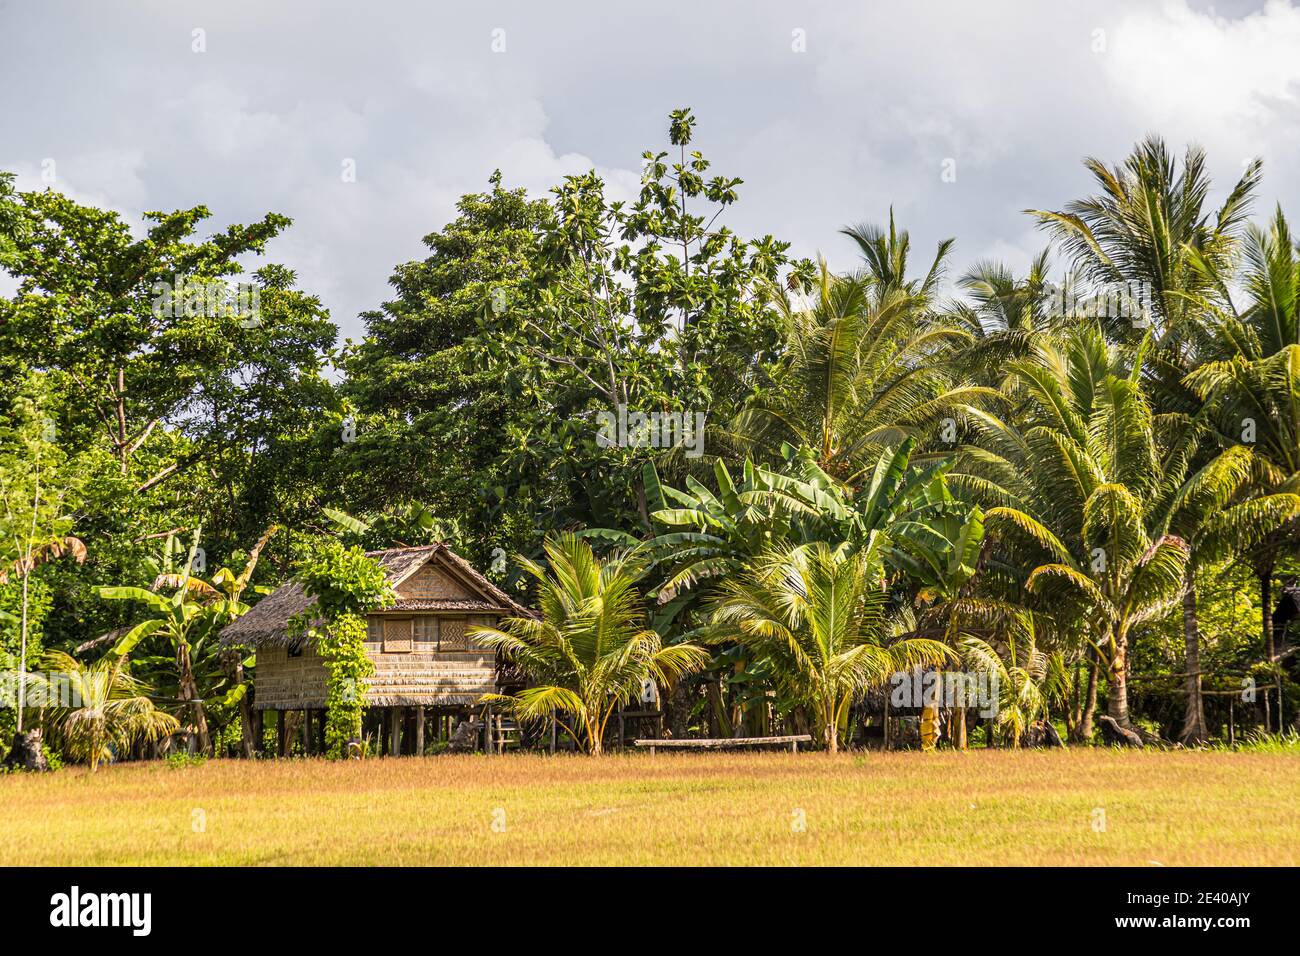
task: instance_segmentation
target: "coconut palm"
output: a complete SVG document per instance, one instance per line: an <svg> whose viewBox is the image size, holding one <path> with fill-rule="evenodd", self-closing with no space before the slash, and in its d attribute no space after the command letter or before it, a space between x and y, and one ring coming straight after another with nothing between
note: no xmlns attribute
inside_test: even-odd
<svg viewBox="0 0 1300 956"><path fill-rule="evenodd" d="M1246 307L1239 311L1226 294L1213 301L1205 301L1207 341L1203 354L1207 361L1187 374L1184 382L1206 405L1206 415L1224 444L1246 443L1256 450L1256 494L1300 492L1300 258L1287 221L1279 207L1267 229L1249 227L1244 243ZM1259 582L1265 657L1271 662L1277 658L1272 622L1274 570L1280 553L1295 542L1298 533L1295 522L1281 524L1248 555ZM1227 286L1224 274L1207 263L1205 271L1216 285Z"/></svg>
<svg viewBox="0 0 1300 956"><path fill-rule="evenodd" d="M925 298L909 287L885 286L866 276L833 277L824 262L810 302L803 307L776 289L772 297L783 322L786 356L771 393L741 413L732 424L729 440L760 461L780 461L782 445L811 447L818 467L851 488L857 485L886 448L897 447L910 436L934 431L946 417L956 417L967 403L991 397L986 389L950 387L943 360L955 344L969 340L969 333L950 325L931 321L924 307Z"/></svg>
<svg viewBox="0 0 1300 956"><path fill-rule="evenodd" d="M1185 469L1190 458L1160 447L1151 408L1139 385L1140 363L1127 369L1122 351L1107 344L1096 326L1086 326L1058 343L1038 343L1034 358L1011 364L1011 382L1021 410L1015 424L981 413L976 420L982 436L978 446L966 448L949 481L986 505L985 523L991 534L1024 560L1025 585L1067 633L1073 631L1091 642L1108 669L1108 712L1121 726L1129 725L1127 688L1129 639L1136 626L1165 616L1180 599L1190 551L1189 543L1162 527L1162 508L1181 485L1185 474L1169 474L1160 467L1166 459Z"/></svg>
<svg viewBox="0 0 1300 956"><path fill-rule="evenodd" d="M1139 144L1121 166L1110 168L1095 158L1085 162L1101 190L1098 194L1070 204L1061 212L1033 211L1041 223L1065 248L1075 269L1098 290L1124 286L1139 293L1141 308L1122 315L1109 311L1102 317L1108 337L1120 343L1150 342L1144 370L1145 387L1157 414L1167 418L1178 415L1188 428L1204 413L1205 389L1198 390L1188 374L1220 348L1213 317L1231 309L1228 278L1235 268L1243 234L1258 232L1246 223L1261 168L1259 160L1251 162L1219 208L1211 213L1205 206L1211 187L1203 151L1193 146L1185 152L1180 170L1163 141L1152 137ZM1198 670L1199 647L1193 558L1188 571L1183 625L1189 673ZM1199 688L1189 697L1184 732L1197 736L1204 730ZM1217 449L1203 444L1191 468L1204 466Z"/></svg>
<svg viewBox="0 0 1300 956"><path fill-rule="evenodd" d="M714 608L711 640L736 642L748 647L773 675L778 692L802 703L809 710L829 752L838 751L840 727L846 723L850 704L867 690L885 684L892 674L919 666L938 664L951 654L942 643L924 638L905 639L890 643L882 556L884 536L876 532L866 547L852 551L823 544L776 548L760 556L746 573L724 582Z"/></svg>
<svg viewBox="0 0 1300 956"><path fill-rule="evenodd" d="M1046 653L1038 647L1032 625L1032 615L1026 615L1017 622L1001 653L988 642L970 635L962 641L962 653L969 666L976 671L992 675L998 687L997 714L993 724L1011 742L1012 748L1018 748L1025 733L1035 721L1048 718L1053 704L1063 699L1067 685L1066 668L1061 652Z"/></svg>
<svg viewBox="0 0 1300 956"><path fill-rule="evenodd" d="M1260 173L1260 160L1252 161L1219 208L1211 213L1204 208L1211 186L1202 149L1188 147L1180 169L1164 141L1152 136L1137 145L1120 166L1110 167L1095 157L1084 161L1100 189L1099 194L1068 203L1062 211L1028 210L1060 245L1095 291L1141 283L1140 297L1148 308L1140 315L1103 315L1108 337L1135 345L1150 326L1156 350L1179 367L1192 356L1203 314L1202 299L1217 296L1223 288L1211 278L1216 271L1224 275L1231 269Z"/></svg>
<svg viewBox="0 0 1300 956"><path fill-rule="evenodd" d="M959 278L957 284L972 301L955 303L947 316L971 335L970 341L957 353L956 360L965 373L981 384L996 384L1001 380L1007 362L1028 356L1037 337L1059 328L1061 316L1053 310L1053 288L1049 280L1049 250L1043 250L1032 262L1025 278L1017 279L1007 266L993 261L978 261Z"/></svg>
<svg viewBox="0 0 1300 956"><path fill-rule="evenodd" d="M567 533L545 541L549 569L521 555L517 560L537 582L539 617L508 618L501 627L477 627L471 630L476 641L497 650L528 674L534 684L515 696L488 694L483 702L505 701L522 720L555 717L589 754L600 754L608 720L618 706L638 697L647 679L665 687L708 662L708 653L688 642L666 646L648 625L637 585L644 573L644 557L636 552L619 553L601 562L586 541Z"/></svg>
<svg viewBox="0 0 1300 956"><path fill-rule="evenodd" d="M130 674L126 656L110 653L91 665L61 652L49 652L45 657L45 673L38 677L45 700L51 705L52 722L60 736L65 752L77 759L86 760L92 774L103 761L111 759L138 741L154 741L177 730L180 724L174 717L157 709L147 695L148 688Z"/></svg>
<svg viewBox="0 0 1300 956"><path fill-rule="evenodd" d="M955 241L951 238L940 241L930 267L922 279L908 279L908 261L910 253L910 234L905 230L900 232L896 227L893 211L891 207L888 228L884 229L870 223L862 223L842 229L841 233L853 241L863 259L862 277L868 281L877 299L881 299L893 293L902 292L911 298L914 305L924 308L931 304L944 273L947 258Z"/></svg>

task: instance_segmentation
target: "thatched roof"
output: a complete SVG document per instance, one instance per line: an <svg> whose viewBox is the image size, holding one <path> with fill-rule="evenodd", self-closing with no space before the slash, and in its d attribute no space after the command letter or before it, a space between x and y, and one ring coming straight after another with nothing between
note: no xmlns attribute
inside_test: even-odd
<svg viewBox="0 0 1300 956"><path fill-rule="evenodd" d="M515 601L444 544L366 552L386 570L389 582L395 589L431 560L436 560L477 594L473 598L400 600L391 607L384 609L386 613L418 611L429 612L462 612L522 616L528 616L533 613ZM288 627L290 619L314 606L315 598L308 596L299 582L293 579L271 593L221 632L221 644L228 645L270 646L284 645L289 642Z"/></svg>

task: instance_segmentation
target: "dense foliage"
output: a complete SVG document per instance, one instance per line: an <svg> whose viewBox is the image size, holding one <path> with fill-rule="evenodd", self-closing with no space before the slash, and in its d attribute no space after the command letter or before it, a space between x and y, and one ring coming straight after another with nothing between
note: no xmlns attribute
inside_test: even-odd
<svg viewBox="0 0 1300 956"><path fill-rule="evenodd" d="M1022 745L1059 726L1072 742L1095 742L1104 726L1192 744L1254 729L1284 731L1300 709L1291 627L1300 610L1300 250L1282 210L1250 220L1262 168L1253 162L1215 209L1204 155L1148 138L1117 166L1088 159L1095 194L1031 213L1050 242L1024 275L988 260L948 282L951 239L915 268L911 237L893 221L845 228L861 260L843 273L793 257L783 240L740 236L725 224L744 183L712 170L687 109L670 115L665 149L647 151L636 197L619 202L595 172L565 177L545 198L508 187L499 171L426 241L426 258L394 266L391 299L363 316L366 336L335 351L336 330L321 302L267 256L291 222L280 214L199 236L208 208L150 213L139 227L51 190L22 193L0 172L0 266L17 284L0 305L0 649L11 672L54 657L117 688L105 699L148 700L200 750L252 753L255 659L220 647L220 629L295 573L317 603L295 632L316 642L329 667L330 752L361 733L365 614L389 600L382 570L361 549L444 540L540 614L482 635L533 682L510 702L524 721L555 715L583 749L599 752L614 710L657 680L673 735L813 731L831 748L919 723L919 743ZM75 732L71 715L40 707L34 715L56 747L90 762L173 729L165 719ZM913 668L997 685L986 723L961 701L889 699L894 673ZM18 715L3 709L5 745Z"/></svg>

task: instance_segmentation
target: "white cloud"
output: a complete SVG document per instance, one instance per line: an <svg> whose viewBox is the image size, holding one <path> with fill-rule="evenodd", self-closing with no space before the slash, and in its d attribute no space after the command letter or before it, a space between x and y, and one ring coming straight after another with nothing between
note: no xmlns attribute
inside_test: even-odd
<svg viewBox="0 0 1300 956"><path fill-rule="evenodd" d="M1091 188L1079 160L1089 154L1117 163L1147 131L1161 131L1176 148L1193 139L1208 147L1215 179L1226 185L1246 155L1266 156L1265 202L1294 196L1299 185L1300 8L1281 0L1220 16L1178 0L1142 8L1121 0L1043 6L1012 0L930 0L926 3L790 5L779 0L757 0L742 7L662 0L651 9L588 1L557 10L525 0L503 0L490 8L397 1L371 7L335 0L269 5L237 0L200 11L160 0L144 0L128 14L85 0L58 12L34 5L0 11L9 41L0 69L0 168L17 169L31 186L45 156L57 159L60 185L81 200L121 210L136 224L143 209L209 205L219 226L277 210L296 224L270 247L269 256L298 270L304 287L320 294L347 335L360 333L356 313L382 302L393 265L424 254L420 239L453 217L461 193L483 189L492 170L540 195L563 176L595 165L620 199L636 194L641 150L665 147L667 111L690 104L699 118L697 144L721 174L742 176L741 201L725 218L738 231L790 239L800 254L827 253L835 265L850 265L853 250L835 231L847 223L884 220L892 203L922 261L941 237L956 236L955 267L995 254L1021 268L1044 243L1022 209L1059 206ZM189 33L198 24L208 30L208 53L192 54ZM491 53L491 30L507 29L508 53ZM339 179L344 158L356 160L357 182ZM806 31L806 53L790 47L795 28ZM942 163L956 161L957 182L942 181ZM1093 52L1094 30L1105 30L1106 51Z"/></svg>

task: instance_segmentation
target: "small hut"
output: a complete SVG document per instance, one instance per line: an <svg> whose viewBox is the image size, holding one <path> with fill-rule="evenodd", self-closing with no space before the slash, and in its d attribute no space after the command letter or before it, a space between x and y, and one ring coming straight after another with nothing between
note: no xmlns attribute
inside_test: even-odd
<svg viewBox="0 0 1300 956"><path fill-rule="evenodd" d="M479 624L490 625L505 617L531 614L444 544L368 552L384 569L397 596L395 605L369 615L366 648L376 667L367 683L365 733L389 754L424 753L426 719L434 718L434 737L449 740L461 722L483 709L475 705L484 693L515 691L519 683L499 663L493 650L476 645L468 636L469 627ZM323 749L326 678L324 663L310 642L290 637L289 620L315 604L297 581L287 582L222 631L222 644L255 648L257 656L253 701L255 742L261 743L264 714L276 712L278 749L281 756L289 752L288 720L308 753ZM491 720L474 722L485 746L492 745Z"/></svg>

